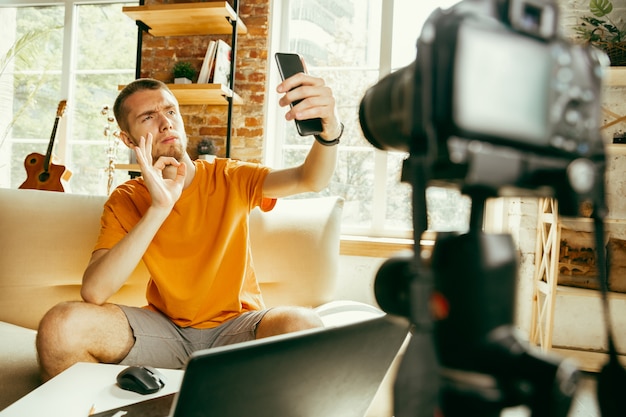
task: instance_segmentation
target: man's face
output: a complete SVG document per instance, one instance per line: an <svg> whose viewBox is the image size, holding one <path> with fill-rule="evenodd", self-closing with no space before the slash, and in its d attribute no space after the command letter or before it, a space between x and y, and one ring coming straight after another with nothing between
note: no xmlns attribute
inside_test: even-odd
<svg viewBox="0 0 626 417"><path fill-rule="evenodd" d="M161 89L157 90L143 90L135 93L128 97L124 105L129 111L127 116L129 133L127 133L132 143L137 145L141 136L147 139L148 133L152 133L153 138L152 153L154 162L161 156L171 156L181 161L186 151L187 139L177 101L170 93Z"/></svg>

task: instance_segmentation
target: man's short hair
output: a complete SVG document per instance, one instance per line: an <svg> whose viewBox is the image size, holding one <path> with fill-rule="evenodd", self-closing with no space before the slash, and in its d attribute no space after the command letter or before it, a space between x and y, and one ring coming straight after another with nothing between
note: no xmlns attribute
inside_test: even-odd
<svg viewBox="0 0 626 417"><path fill-rule="evenodd" d="M165 83L161 82L161 81L149 78L142 78L133 81L124 87L118 95L115 101L113 109L115 118L119 126L122 131L128 132L128 119L127 121L128 110L124 105L127 98L137 92L145 90L157 90L162 89L167 91L173 95Z"/></svg>

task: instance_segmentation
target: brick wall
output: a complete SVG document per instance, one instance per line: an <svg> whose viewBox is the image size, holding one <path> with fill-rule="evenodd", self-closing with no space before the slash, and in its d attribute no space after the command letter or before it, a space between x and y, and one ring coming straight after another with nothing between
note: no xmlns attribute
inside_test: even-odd
<svg viewBox="0 0 626 417"><path fill-rule="evenodd" d="M233 129L231 139L231 157L252 162L261 162L263 151L264 102L267 87L266 82L268 67L268 37L270 0L242 0L240 4L240 17L248 29L248 34L238 36L236 58L235 91L242 97L244 105L233 107ZM231 44L231 37L222 35L155 37L144 33L142 47L141 77L152 77L168 83L174 82L170 67L178 60L191 61L199 73L209 40L221 39ZM224 156L225 150L227 115L228 106L184 105L181 109L189 141L188 151L192 158L197 158L197 143L203 139L213 139L217 155ZM185 3L194 1L146 0L145 4Z"/></svg>

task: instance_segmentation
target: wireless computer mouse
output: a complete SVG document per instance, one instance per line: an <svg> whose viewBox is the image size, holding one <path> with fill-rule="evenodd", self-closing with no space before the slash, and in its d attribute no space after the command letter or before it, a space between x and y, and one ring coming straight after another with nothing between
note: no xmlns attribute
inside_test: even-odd
<svg viewBox="0 0 626 417"><path fill-rule="evenodd" d="M117 383L120 388L138 393L144 395L154 393L160 390L165 384L165 377L154 368L147 366L130 366L120 372L117 376Z"/></svg>

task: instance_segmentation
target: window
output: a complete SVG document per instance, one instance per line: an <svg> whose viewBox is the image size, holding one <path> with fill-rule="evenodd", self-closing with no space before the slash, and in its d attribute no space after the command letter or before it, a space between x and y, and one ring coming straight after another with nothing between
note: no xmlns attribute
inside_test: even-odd
<svg viewBox="0 0 626 417"><path fill-rule="evenodd" d="M411 185L400 182L401 167L406 155L400 152L380 151L371 146L363 136L358 118L358 111L361 99L368 88L389 72L410 64L416 57L416 43L422 24L435 8L451 6L459 0L349 0L338 2L331 0L284 0L273 2L273 42L270 52L297 52L304 57L309 72L324 78L333 88L341 118L346 127L340 150L340 160L332 183L324 192L330 195L339 195L345 199L343 226L343 233L376 236L410 237L412 228L411 197ZM298 136L294 124L285 122L280 109L273 108L276 98L270 94L268 137L277 142L267 148L275 150L275 154L267 155L268 162L274 166L291 166L302 160L310 145L311 138ZM429 219L430 229L451 230L466 229L470 202L455 190L430 187L428 191ZM270 80L277 84L279 77L273 61L270 66ZM270 93L276 90L270 86Z"/></svg>
<svg viewBox="0 0 626 417"><path fill-rule="evenodd" d="M0 186L16 188L27 178L23 160L31 152L46 154L51 138L58 102L67 99L67 110L59 121L54 148L55 163L63 165L72 172L71 192L86 194L107 194L109 137L105 132L107 117L102 111L105 106L112 107L119 86L135 79L137 28L134 22L121 12L124 3L109 1L93 1L89 4L69 0L53 1L42 0L41 4L27 3L16 0L3 3L0 9L0 20L3 26L3 36L0 40L0 57L7 56L12 44L25 46L0 72L1 95L0 101ZM117 184L128 175L123 171L113 172Z"/></svg>

